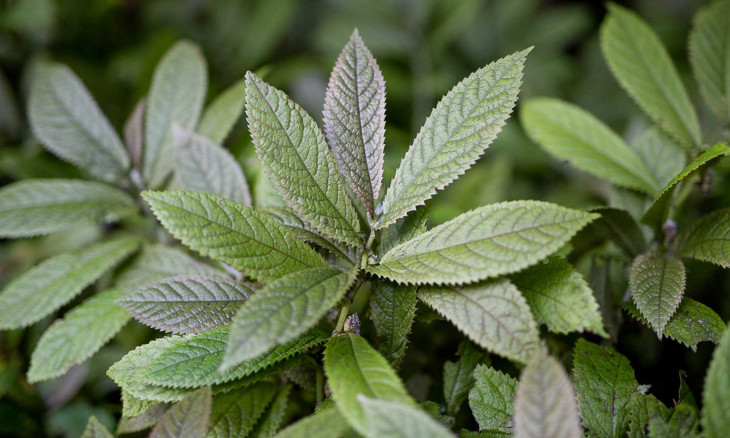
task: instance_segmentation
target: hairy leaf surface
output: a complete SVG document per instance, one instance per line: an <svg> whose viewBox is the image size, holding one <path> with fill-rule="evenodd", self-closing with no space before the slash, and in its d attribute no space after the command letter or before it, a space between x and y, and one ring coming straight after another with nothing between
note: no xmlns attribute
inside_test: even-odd
<svg viewBox="0 0 730 438"><path fill-rule="evenodd" d="M363 411L368 430L367 437L374 438L451 438L456 437L450 430L422 410L410 404L392 400L372 398L359 394L358 400Z"/></svg>
<svg viewBox="0 0 730 438"><path fill-rule="evenodd" d="M387 281L379 280L371 283L370 311L378 338L378 350L393 364L397 364L404 355L416 311L418 289L416 286L400 285Z"/></svg>
<svg viewBox="0 0 730 438"><path fill-rule="evenodd" d="M174 405L162 416L160 420L151 432L150 438L199 438L205 436L211 415L212 395L210 388L206 387L192 393L185 398Z"/></svg>
<svg viewBox="0 0 730 438"><path fill-rule="evenodd" d="M485 365L478 365L474 372L475 385L469 393L469 404L472 412L481 430L489 430L506 434L510 434L512 430L512 420L516 388L518 383L516 379Z"/></svg>
<svg viewBox="0 0 730 438"><path fill-rule="evenodd" d="M703 217L696 221L679 237L677 245L678 249L678 255L691 257L700 260L717 264L725 268L730 267L730 209L721 209L713 212Z"/></svg>
<svg viewBox="0 0 730 438"><path fill-rule="evenodd" d="M223 92L206 108L201 117L200 122L197 128L197 133L211 140L215 143L220 144L224 141L238 120L244 110L245 100L245 78L242 78Z"/></svg>
<svg viewBox="0 0 730 438"><path fill-rule="evenodd" d="M653 329L661 337L667 323L674 314L682 299L684 292L686 280L685 268L681 260L675 257L651 251L638 256L630 267L629 283L633 300L637 308Z"/></svg>
<svg viewBox="0 0 730 438"><path fill-rule="evenodd" d="M443 388L444 398L446 402L446 411L448 415L455 416L474 385L475 380L472 374L478 365L478 363L487 357L475 346L467 340L461 343L457 352L459 359L455 362L448 361L444 364L443 379Z"/></svg>
<svg viewBox="0 0 730 438"><path fill-rule="evenodd" d="M718 346L715 350L706 375L703 396L702 426L707 438L720 438L725 436L730 428L730 328L726 328Z"/></svg>
<svg viewBox="0 0 730 438"><path fill-rule="evenodd" d="M260 383L255 385L226 393L214 395L209 429L206 438L244 438L248 436L271 402L276 394L276 387L268 383Z"/></svg>

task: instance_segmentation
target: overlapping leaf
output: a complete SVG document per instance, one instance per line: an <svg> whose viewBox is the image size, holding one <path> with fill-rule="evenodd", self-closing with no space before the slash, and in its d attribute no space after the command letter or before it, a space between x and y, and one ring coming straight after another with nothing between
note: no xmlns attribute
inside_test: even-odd
<svg viewBox="0 0 730 438"><path fill-rule="evenodd" d="M256 425L249 438L269 438L273 437L280 427L287 413L289 406L289 396L292 386L290 383L282 386L260 420Z"/></svg>
<svg viewBox="0 0 730 438"><path fill-rule="evenodd" d="M154 404L140 415L130 418L123 416L120 420L117 427L117 434L126 434L138 432L148 429L154 426L164 414L167 409L167 405L162 403Z"/></svg>
<svg viewBox="0 0 730 438"><path fill-rule="evenodd" d="M450 415L455 416L466 399L475 382L473 375L474 371L478 364L487 356L466 339L461 343L457 352L459 356L459 360L455 362L448 361L444 364L443 379L443 391L446 404L446 412Z"/></svg>
<svg viewBox="0 0 730 438"><path fill-rule="evenodd" d="M113 435L106 428L95 416L90 417L86 427L81 437L82 438L113 438Z"/></svg>
<svg viewBox="0 0 730 438"><path fill-rule="evenodd" d="M245 100L245 79L244 77L223 92L206 108L201 117L200 122L197 128L197 133L208 138L217 144L221 144L235 125L244 110Z"/></svg>
<svg viewBox="0 0 730 438"><path fill-rule="evenodd" d="M623 209L610 207L597 207L589 210L592 212L600 214L599 218L587 226L584 232L602 235L612 240L629 254L635 256L639 255L646 250L646 240L638 222L628 211Z"/></svg>
<svg viewBox="0 0 730 438"><path fill-rule="evenodd" d="M725 436L730 428L730 328L726 328L718 346L714 353L706 375L703 396L702 426L707 438L720 438Z"/></svg>
<svg viewBox="0 0 730 438"><path fill-rule="evenodd" d="M629 284L634 302L644 318L648 321L654 331L661 337L668 322L675 312L681 301L684 293L686 278L684 266L680 259L670 255L665 255L651 251L637 257L632 264L629 277Z"/></svg>
<svg viewBox="0 0 730 438"><path fill-rule="evenodd" d="M378 350L392 363L397 364L404 355L415 315L417 302L417 286L400 285L386 281L376 281L371 283L370 311L378 339Z"/></svg>
<svg viewBox="0 0 730 438"><path fill-rule="evenodd" d="M456 437L450 430L430 416L424 411L412 405L393 400L371 398L359 394L358 400L364 413L367 429L366 436L370 438L451 438Z"/></svg>
<svg viewBox="0 0 730 438"><path fill-rule="evenodd" d="M150 434L150 438L199 438L205 436L211 415L212 395L210 388L206 387L192 393L182 400L171 407L161 418Z"/></svg>
<svg viewBox="0 0 730 438"><path fill-rule="evenodd" d="M514 408L514 401L518 380L485 365L480 365L474 370L475 386L469 393L469 404L472 412L481 430L488 430L509 435L512 431L512 419Z"/></svg>
<svg viewBox="0 0 730 438"><path fill-rule="evenodd" d="M275 436L277 438L311 438L315 436L322 438L341 438L349 428L348 424L336 407L326 401L319 406L329 403L330 407L326 409L318 409L316 413L306 417L296 422L284 429Z"/></svg>
<svg viewBox="0 0 730 438"><path fill-rule="evenodd" d="M685 151L681 148L670 138L658 128L654 127L648 129L629 145L641 159L655 181L662 187L669 183L671 179L683 170L686 164L686 158Z"/></svg>
<svg viewBox="0 0 730 438"><path fill-rule="evenodd" d="M146 104L146 98L144 97L137 102L137 103L125 123L123 128L124 142L131 160L132 167L139 169L141 164L143 151L144 133L144 115Z"/></svg>
<svg viewBox="0 0 730 438"><path fill-rule="evenodd" d="M678 249L678 255L691 257L700 260L714 263L726 268L730 267L730 209L723 209L712 212L708 215L701 218L693 223L680 237L677 245Z"/></svg>
<svg viewBox="0 0 730 438"><path fill-rule="evenodd" d="M210 424L206 438L243 438L247 437L263 414L276 394L276 387L268 383L260 383L253 386L222 394L215 395L213 399Z"/></svg>

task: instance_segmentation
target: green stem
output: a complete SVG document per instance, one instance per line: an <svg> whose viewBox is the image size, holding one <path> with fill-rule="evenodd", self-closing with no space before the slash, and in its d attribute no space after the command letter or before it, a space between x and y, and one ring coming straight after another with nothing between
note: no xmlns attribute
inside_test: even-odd
<svg viewBox="0 0 730 438"><path fill-rule="evenodd" d="M345 322L348 315L349 310L350 306L350 300L347 300L341 309L337 324L335 328L335 333L342 333L343 331Z"/></svg>

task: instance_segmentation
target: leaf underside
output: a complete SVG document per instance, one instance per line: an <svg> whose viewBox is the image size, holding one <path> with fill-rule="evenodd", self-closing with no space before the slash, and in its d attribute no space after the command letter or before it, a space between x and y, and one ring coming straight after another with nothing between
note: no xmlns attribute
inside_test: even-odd
<svg viewBox="0 0 730 438"><path fill-rule="evenodd" d="M678 255L691 257L700 260L716 264L726 268L730 267L730 209L722 209L713 212L708 215L701 218L692 224L678 239L677 248Z"/></svg>

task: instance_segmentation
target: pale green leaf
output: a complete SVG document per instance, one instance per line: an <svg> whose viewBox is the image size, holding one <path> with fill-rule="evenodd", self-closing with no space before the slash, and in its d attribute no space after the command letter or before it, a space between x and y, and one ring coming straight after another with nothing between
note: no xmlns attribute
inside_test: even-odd
<svg viewBox="0 0 730 438"><path fill-rule="evenodd" d="M386 360L361 337L350 332L330 339L324 352L324 365L332 395L340 412L348 421L353 428L363 435L367 435L369 430L367 417L358 399L358 395L362 394L367 397L397 401L415 406L415 402L409 397L403 384Z"/></svg>
<svg viewBox="0 0 730 438"><path fill-rule="evenodd" d="M144 130L144 115L146 104L146 98L142 97L137 103L125 123L123 128L124 142L130 156L132 167L136 169L140 168L143 152ZM130 180L133 174L130 172ZM136 178L138 174L133 177Z"/></svg>
<svg viewBox="0 0 730 438"><path fill-rule="evenodd" d="M194 130L204 102L207 85L207 76L206 63L199 46L187 41L180 41L168 50L155 69L147 100L147 106L145 112L145 125L143 172L148 187L159 187L165 180L174 166L174 154L171 128L175 122L185 129Z"/></svg>
<svg viewBox="0 0 730 438"><path fill-rule="evenodd" d="M378 340L378 350L393 364L399 363L405 352L416 311L418 287L414 286L402 285L382 280L371 281L370 316L374 324Z"/></svg>
<svg viewBox="0 0 730 438"><path fill-rule="evenodd" d="M443 287L438 286L427 288L422 288L419 292L419 298L451 322L473 341L491 352L510 359L526 363L537 350L539 343L538 330L527 303L515 286L505 279L499 279L467 286Z"/></svg>
<svg viewBox="0 0 730 438"><path fill-rule="evenodd" d="M383 228L393 223L429 199L439 190L451 183L472 166L496 137L510 115L516 102L522 78L522 71L525 59L531 48L498 60L478 70L463 80L444 96L428 118L398 168L384 199L382 212L377 224L377 228Z"/></svg>
<svg viewBox="0 0 730 438"><path fill-rule="evenodd" d="M122 417L119 422L116 430L117 434L126 434L138 432L148 429L154 426L164 414L167 409L167 404L159 403L151 406L140 415L130 418Z"/></svg>
<svg viewBox="0 0 730 438"><path fill-rule="evenodd" d="M536 355L522 372L517 389L514 407L514 438L583 438L576 402L576 396L569 378L563 367L555 358L548 356Z"/></svg>
<svg viewBox="0 0 730 438"><path fill-rule="evenodd" d="M92 97L77 76L66 66L52 64L38 67L31 89L28 112L30 124L36 137L54 154L82 168L98 178L108 181L118 181L125 177L130 164L129 158L119 137Z"/></svg>
<svg viewBox="0 0 730 438"><path fill-rule="evenodd" d="M367 429L366 438L450 438L456 437L450 430L430 416L424 411L412 405L392 400L385 400L359 395L358 400L364 413Z"/></svg>
<svg viewBox="0 0 730 438"><path fill-rule="evenodd" d="M268 383L260 383L252 386L222 394L216 394L213 399L210 424L206 438L246 438L264 413L276 394L276 387Z"/></svg>
<svg viewBox="0 0 730 438"><path fill-rule="evenodd" d="M685 256L708 262L714 263L726 268L730 267L730 209L721 209L713 212L703 217L696 221L678 238L677 249L678 256Z"/></svg>
<svg viewBox="0 0 730 438"><path fill-rule="evenodd" d="M122 419L133 419L143 415L155 406L163 406L165 407L160 417L163 415L166 410L167 405L163 403L157 403L152 400L142 400L132 395L127 391L123 390L121 391L122 411ZM157 421L150 425L147 427L152 427ZM180 395L179 399L185 395Z"/></svg>
<svg viewBox="0 0 730 438"><path fill-rule="evenodd" d="M588 435L592 437L622 437L627 429L632 398L638 386L633 370L628 360L610 347L605 348L579 338L574 351L573 372L573 379L577 395L578 406L584 427L588 429Z"/></svg>
<svg viewBox="0 0 730 438"><path fill-rule="evenodd" d="M281 387L270 405L252 432L249 438L269 438L273 437L280 427L286 416L289 405L289 395L291 391L292 385L288 384Z"/></svg>
<svg viewBox="0 0 730 438"><path fill-rule="evenodd" d="M119 289L111 289L90 298L66 314L63 319L55 321L46 331L38 342L32 355L30 368L28 372L28 381L36 382L64 375L72 366L83 362L94 354L122 328L130 318L126 311L114 302L123 295Z"/></svg>
<svg viewBox="0 0 730 438"><path fill-rule="evenodd" d="M314 326L324 314L338 302L345 294L354 280L357 271L344 272L333 268L315 268L290 274L268 284L245 303L233 320L226 353L221 368L228 369L244 361L249 360L295 338Z"/></svg>
<svg viewBox="0 0 730 438"><path fill-rule="evenodd" d="M475 385L469 393L469 404L473 415L479 425L480 429L510 434L512 430L512 419L514 408L514 401L518 380L485 365L479 365L474 372Z"/></svg>
<svg viewBox="0 0 730 438"><path fill-rule="evenodd" d="M349 428L348 424L336 407L332 406L331 408L318 410L316 413L306 417L296 422L279 432L275 438L310 438L314 437L321 438L341 438Z"/></svg>
<svg viewBox="0 0 730 438"><path fill-rule="evenodd" d="M221 144L226 138L240 117L244 109L245 101L245 78L242 78L223 92L212 102L206 108L201 117L200 122L197 128L197 133L210 139L215 143Z"/></svg>
<svg viewBox="0 0 730 438"><path fill-rule="evenodd" d="M677 139L684 148L700 146L701 142L701 133L697 116L679 76L664 46L652 29L634 12L614 4L609 4L609 13L601 27L601 45L604 56L613 74L621 85L642 108L663 130Z"/></svg>
<svg viewBox="0 0 730 438"><path fill-rule="evenodd" d="M718 346L715 350L706 375L703 394L702 424L706 438L718 438L725 437L730 429L730 328L726 328Z"/></svg>
<svg viewBox="0 0 730 438"><path fill-rule="evenodd" d="M444 364L443 379L443 391L446 404L446 412L448 415L455 416L466 399L475 382L473 375L474 370L481 361L487 356L470 342L465 340L461 343L457 352L459 359L455 362L448 361Z"/></svg>
<svg viewBox="0 0 730 438"><path fill-rule="evenodd" d="M375 59L362 40L356 29L338 58L330 77L325 97L323 118L325 133L342 172L350 187L360 200L372 218L382 183L385 135L385 82Z"/></svg>
<svg viewBox="0 0 730 438"><path fill-rule="evenodd" d="M629 145L641 159L653 178L659 185L659 187L663 187L670 182L672 178L683 170L686 164L686 158L685 151L659 129L654 127L648 129Z"/></svg>
<svg viewBox="0 0 730 438"><path fill-rule="evenodd" d="M29 179L9 184L0 190L0 237L25 237L46 234L75 227L79 225L112 221L131 213L137 209L133 200L126 193L102 183L78 180L54 179Z"/></svg>
<svg viewBox="0 0 730 438"><path fill-rule="evenodd" d="M173 333L199 333L219 326L228 325L242 304L255 292L251 285L221 276L182 275L164 279L126 295L118 301L136 320L156 329Z"/></svg>
<svg viewBox="0 0 730 438"><path fill-rule="evenodd" d="M521 113L522 123L530 137L558 159L566 160L578 168L599 177L610 181L618 185L638 190L653 195L661 188L637 154L616 134L594 116L577 106L553 98L532 98L525 103Z"/></svg>
<svg viewBox="0 0 730 438"><path fill-rule="evenodd" d="M22 328L29 325L50 314L72 299L106 272L125 258L138 247L139 241L133 237L123 236L76 251L55 256L37 265L10 282L0 294L0 329Z"/></svg>
<svg viewBox="0 0 730 438"><path fill-rule="evenodd" d="M113 436L99 420L95 417L91 416L83 433L81 438L113 438Z"/></svg>
<svg viewBox="0 0 730 438"><path fill-rule="evenodd" d="M537 201L514 201L485 206L463 214L408 241L394 247L383 256L379 264L368 267L370 273L402 283L415 284L463 284L515 272L534 264L557 250L570 240L576 232L599 215L592 214Z"/></svg>
<svg viewBox="0 0 730 438"><path fill-rule="evenodd" d="M158 423L151 431L150 438L199 438L205 436L211 415L212 395L210 388L206 387L192 393L185 398L174 405L163 415Z"/></svg>
<svg viewBox="0 0 730 438"><path fill-rule="evenodd" d="M673 316L683 297L686 281L686 275L684 266L681 260L673 256L660 254L654 251L650 251L635 258L631 266L629 274L629 286L631 290L633 300L637 308L660 338L669 320Z"/></svg>
<svg viewBox="0 0 730 438"><path fill-rule="evenodd" d="M249 127L256 149L258 157L271 181L292 210L309 223L319 232L348 244L358 245L360 226L356 211L349 198L340 173L320 129L312 118L300 106L293 102L281 91L270 86L249 71L246 76L246 113Z"/></svg>
<svg viewBox="0 0 730 438"><path fill-rule="evenodd" d="M589 209L591 212L600 214L599 218L587 226L584 232L590 235L594 234L601 235L608 239L612 240L629 254L635 256L640 254L646 250L646 240L638 222L628 211L620 208L608 207L597 207Z"/></svg>
<svg viewBox="0 0 730 438"><path fill-rule="evenodd" d="M244 270L247 276L263 281L270 281L292 272L312 267L327 267L326 261L304 242L266 215L240 204L229 201L216 195L193 192L174 191L162 192L145 191L142 195L164 227L185 245L202 254L224 262L237 269Z"/></svg>

